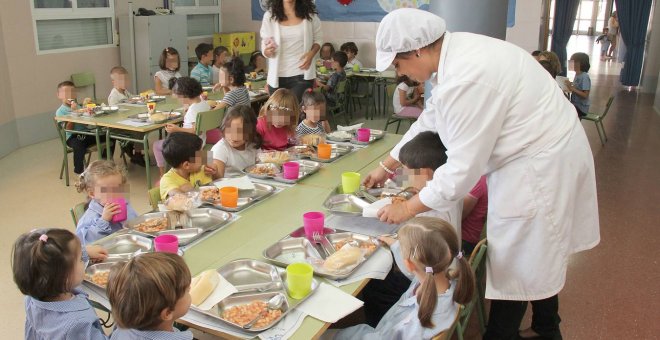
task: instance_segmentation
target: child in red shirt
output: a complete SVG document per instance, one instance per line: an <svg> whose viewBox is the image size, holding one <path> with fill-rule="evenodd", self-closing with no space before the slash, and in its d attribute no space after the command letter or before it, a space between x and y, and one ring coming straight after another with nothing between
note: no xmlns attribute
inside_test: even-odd
<svg viewBox="0 0 660 340"><path fill-rule="evenodd" d="M257 131L263 140L262 149L267 150L276 150L281 151L285 149L289 146L289 139L294 137L300 111L299 105L294 94L289 89L280 88L274 92L262 108L257 121Z"/></svg>

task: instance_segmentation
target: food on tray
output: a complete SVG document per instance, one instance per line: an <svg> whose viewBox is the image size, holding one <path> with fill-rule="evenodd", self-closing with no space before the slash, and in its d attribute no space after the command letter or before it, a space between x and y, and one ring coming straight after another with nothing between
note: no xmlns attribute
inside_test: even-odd
<svg viewBox="0 0 660 340"><path fill-rule="evenodd" d="M302 156L312 156L316 155L316 153L313 147L309 146L301 146L303 147L294 148L293 151L295 153Z"/></svg>
<svg viewBox="0 0 660 340"><path fill-rule="evenodd" d="M230 322L243 326L251 321L256 317L261 314L261 318L255 323L254 328L260 328L265 327L271 324L282 316L282 310L268 310L266 302L260 301L253 301L252 303L232 307L222 312L222 318Z"/></svg>
<svg viewBox="0 0 660 340"><path fill-rule="evenodd" d="M166 120L169 119L169 114L165 113L154 113L149 116L149 120L153 122Z"/></svg>
<svg viewBox="0 0 660 340"><path fill-rule="evenodd" d="M88 275L88 280L101 287L105 287L107 284L109 276L110 271L100 271L96 272L92 275Z"/></svg>
<svg viewBox="0 0 660 340"><path fill-rule="evenodd" d="M314 146L325 142L325 137L320 135L314 134L310 134L308 135L304 135L300 137L299 138L300 144L303 145L310 145Z"/></svg>
<svg viewBox="0 0 660 340"><path fill-rule="evenodd" d="M336 131L329 134L328 133L328 137L335 139L349 139L353 138L353 135L350 133L346 131Z"/></svg>
<svg viewBox="0 0 660 340"><path fill-rule="evenodd" d="M360 248L351 246L350 245L346 245L340 249L326 259L323 265L323 269L330 271L340 271L347 268L355 265L359 262L362 257L362 251Z"/></svg>
<svg viewBox="0 0 660 340"><path fill-rule="evenodd" d="M272 152L268 152L260 153L258 156L259 160L263 163L275 163L280 164L289 161L290 157L288 152L286 151L270 151Z"/></svg>
<svg viewBox="0 0 660 340"><path fill-rule="evenodd" d="M201 191L201 199L204 201L211 202L215 202L220 200L221 198L219 188L214 187L210 187L208 188L202 188Z"/></svg>
<svg viewBox="0 0 660 340"><path fill-rule="evenodd" d="M262 176L267 176L274 177L277 173L278 172L276 167L270 164L257 164L249 170L249 173L252 174Z"/></svg>
<svg viewBox="0 0 660 340"><path fill-rule="evenodd" d="M198 305L208 298L218 285L220 281L219 274L214 270L207 270L192 279L191 284L190 293L193 305Z"/></svg>
<svg viewBox="0 0 660 340"><path fill-rule="evenodd" d="M257 78L257 72L250 72L249 76L251 76L249 77L253 79Z"/></svg>
<svg viewBox="0 0 660 340"><path fill-rule="evenodd" d="M191 209L193 205L191 198L186 194L179 194L169 197L165 203L166 208L170 210L179 211L185 211Z"/></svg>
<svg viewBox="0 0 660 340"><path fill-rule="evenodd" d="M342 248L347 244L351 243L352 244L355 242L359 244L359 248L363 249L364 250L369 254L373 253L376 250L377 246L372 242L356 240L352 238L347 238L349 239L342 240L334 244L335 250L338 251Z"/></svg>
<svg viewBox="0 0 660 340"><path fill-rule="evenodd" d="M169 225L167 218L162 217L162 218L159 217L155 218L151 218L141 223L138 224L133 228L137 231L141 232L150 233L162 231L167 229Z"/></svg>

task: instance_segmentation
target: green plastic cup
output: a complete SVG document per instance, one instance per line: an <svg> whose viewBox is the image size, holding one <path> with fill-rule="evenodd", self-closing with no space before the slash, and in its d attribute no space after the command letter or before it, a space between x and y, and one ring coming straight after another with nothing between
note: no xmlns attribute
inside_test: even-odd
<svg viewBox="0 0 660 340"><path fill-rule="evenodd" d="M356 172L344 172L342 175L342 190L344 194L350 194L355 192L359 189L360 185L361 175Z"/></svg>
<svg viewBox="0 0 660 340"><path fill-rule="evenodd" d="M294 299L302 299L310 293L312 285L313 271L313 267L307 263L294 263L287 266L286 271L286 279L287 291L290 297Z"/></svg>

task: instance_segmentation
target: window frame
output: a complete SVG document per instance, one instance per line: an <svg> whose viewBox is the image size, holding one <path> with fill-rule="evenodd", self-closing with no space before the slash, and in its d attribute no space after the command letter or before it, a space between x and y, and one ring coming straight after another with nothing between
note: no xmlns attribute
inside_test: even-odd
<svg viewBox="0 0 660 340"><path fill-rule="evenodd" d="M175 14L180 14L186 16L186 30L188 23L188 16L193 15L207 15L212 14L217 15L217 27L219 32L222 26L221 25L222 18L221 7L222 0L217 0L217 5L199 5L200 0L195 0L195 6L187 6L175 5L173 10ZM203 38L212 38L213 34L209 35L189 36L186 34L188 40L198 39Z"/></svg>
<svg viewBox="0 0 660 340"><path fill-rule="evenodd" d="M106 48L112 47L116 47L115 7L113 0L108 1L109 7L77 8L77 0L71 0L72 4L72 8L35 8L35 0L29 0L31 10L34 41L36 54L41 55L72 52ZM58 20L97 19L100 18L110 19L110 44L106 44L44 50L40 50L37 27L37 21Z"/></svg>

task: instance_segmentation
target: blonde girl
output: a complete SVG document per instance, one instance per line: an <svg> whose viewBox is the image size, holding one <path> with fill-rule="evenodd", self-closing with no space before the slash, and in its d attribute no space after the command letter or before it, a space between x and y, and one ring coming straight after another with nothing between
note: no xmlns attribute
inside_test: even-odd
<svg viewBox="0 0 660 340"><path fill-rule="evenodd" d="M300 109L297 99L293 92L287 89L282 88L275 91L261 109L257 123L257 131L263 140L262 148L265 150L285 150L289 144L289 140L295 136L295 130L297 126Z"/></svg>

